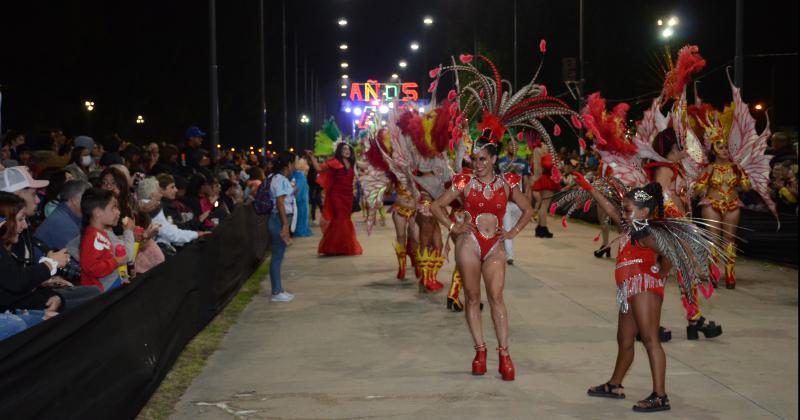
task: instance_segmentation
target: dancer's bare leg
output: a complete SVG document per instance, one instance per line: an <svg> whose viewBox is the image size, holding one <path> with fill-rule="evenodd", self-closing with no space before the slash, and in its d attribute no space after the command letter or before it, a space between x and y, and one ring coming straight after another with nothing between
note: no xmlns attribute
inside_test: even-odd
<svg viewBox="0 0 800 420"><path fill-rule="evenodd" d="M652 377L653 391L660 395L665 395L665 381L666 359L659 335L659 329L661 312L662 298L654 293L648 292L643 292L634 296L631 303L631 312L632 312L643 343L647 351Z"/></svg>
<svg viewBox="0 0 800 420"><path fill-rule="evenodd" d="M482 265L482 271L496 336L500 347L504 348L508 348L508 322L507 311L503 295L506 264L505 253L501 245L486 258ZM503 356L508 352L502 352Z"/></svg>
<svg viewBox="0 0 800 420"><path fill-rule="evenodd" d="M613 373L609 383L620 386L634 359L635 348L634 347L637 328L633 314L630 310L627 314L620 312L618 318L618 327L617 334L618 352ZM615 392L622 394L622 389L618 389Z"/></svg>
<svg viewBox="0 0 800 420"><path fill-rule="evenodd" d="M392 213L392 220L393 220L396 232L396 236L397 242L403 246L405 246L407 239L408 224L408 220L397 212L396 211Z"/></svg>
<svg viewBox="0 0 800 420"><path fill-rule="evenodd" d="M553 193L552 191L545 190L541 192L541 198L539 207L538 212L539 216L538 225L542 227L547 227L547 213L548 213Z"/></svg>
<svg viewBox="0 0 800 420"><path fill-rule="evenodd" d="M465 314L468 326L476 347L484 344L484 339L482 331L482 323L480 306L481 296L480 284L481 272L481 265L478 247L468 236L470 234L463 234L456 240L455 253L455 258L457 266L461 274L465 298Z"/></svg>

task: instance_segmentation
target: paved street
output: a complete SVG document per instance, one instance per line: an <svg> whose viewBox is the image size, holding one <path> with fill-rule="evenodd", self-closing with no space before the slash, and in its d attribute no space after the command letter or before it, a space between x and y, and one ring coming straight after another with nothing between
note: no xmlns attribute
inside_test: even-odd
<svg viewBox="0 0 800 420"><path fill-rule="evenodd" d="M466 418L485 419L646 418L630 410L635 401L652 392L645 348L637 343L637 356L625 382L627 400L609 400L586 397L586 388L609 379L615 356L616 309L613 282L613 260L592 257L596 227L575 222L565 231L556 218L549 221L555 239L536 239L530 226L515 242L516 264L507 271L506 296L510 321L510 351L517 369L517 381L504 383L498 376L496 352L489 351L489 373L481 378L469 375L473 349L463 315L445 311L445 290L436 294L418 294L415 280L397 281L391 221L367 237L361 224L356 225L366 254L359 257L318 258L315 249L320 236L295 240L284 263L284 286L297 295L295 302L276 304L263 295L254 299L180 402L174 419L211 419L239 417L286 419L375 418L421 419ZM741 259L737 289L717 291L711 301L702 303L708 317L723 325L724 335L712 340L686 341L683 309L673 282L667 288L662 324L673 330L674 339L665 345L667 356L667 389L673 408L669 418L721 419L798 418L798 270ZM490 350L496 346L488 310L484 310L484 329ZM438 277L448 286L453 264L450 260Z"/></svg>

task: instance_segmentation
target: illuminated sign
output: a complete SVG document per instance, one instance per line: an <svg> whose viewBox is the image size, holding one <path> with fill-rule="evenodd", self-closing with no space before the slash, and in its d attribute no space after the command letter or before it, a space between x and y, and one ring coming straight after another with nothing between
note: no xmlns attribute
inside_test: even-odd
<svg viewBox="0 0 800 420"><path fill-rule="evenodd" d="M420 98L417 90L418 84L414 82L394 83L381 83L374 80L367 80L367 83L351 83L349 98L351 101L368 102L374 101L389 102L397 99L403 102L412 101L416 101Z"/></svg>

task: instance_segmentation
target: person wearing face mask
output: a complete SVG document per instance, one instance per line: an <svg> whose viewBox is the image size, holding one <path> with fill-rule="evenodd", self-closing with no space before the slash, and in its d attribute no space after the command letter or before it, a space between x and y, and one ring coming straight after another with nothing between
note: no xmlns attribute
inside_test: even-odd
<svg viewBox="0 0 800 420"><path fill-rule="evenodd" d="M72 149L70 155L69 164L64 169L72 175L73 179L82 180L80 181L89 182L89 174L92 170L94 162L92 158L90 150L85 147L77 146Z"/></svg>

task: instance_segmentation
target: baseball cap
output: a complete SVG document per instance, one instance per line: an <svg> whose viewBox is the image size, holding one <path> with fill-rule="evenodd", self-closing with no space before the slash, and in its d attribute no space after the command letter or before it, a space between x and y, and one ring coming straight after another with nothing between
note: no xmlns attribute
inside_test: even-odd
<svg viewBox="0 0 800 420"><path fill-rule="evenodd" d="M93 138L86 136L79 136L75 138L74 143L75 147L83 147L91 151L93 148L95 143Z"/></svg>
<svg viewBox="0 0 800 420"><path fill-rule="evenodd" d="M185 137L187 139L194 137L203 137L207 134L198 127L196 126L191 126L186 130Z"/></svg>
<svg viewBox="0 0 800 420"><path fill-rule="evenodd" d="M49 181L33 179L27 167L23 166L17 166L8 168L3 171L0 171L0 191L12 193L28 188L42 188L49 185Z"/></svg>

